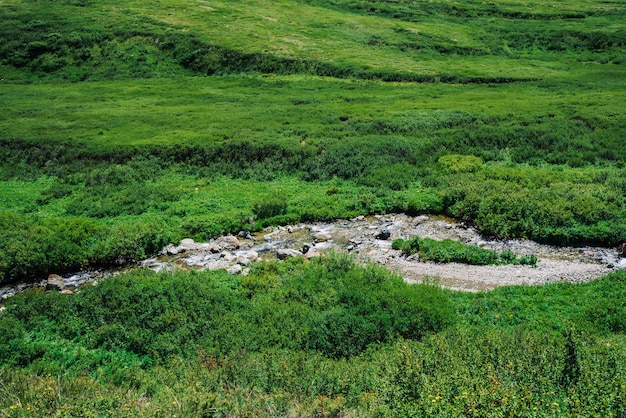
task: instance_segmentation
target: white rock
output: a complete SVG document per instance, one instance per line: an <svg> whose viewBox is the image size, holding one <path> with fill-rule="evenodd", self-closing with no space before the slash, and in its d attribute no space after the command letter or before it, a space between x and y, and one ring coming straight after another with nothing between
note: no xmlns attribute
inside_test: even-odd
<svg viewBox="0 0 626 418"><path fill-rule="evenodd" d="M234 275L242 273L243 269L241 265L237 264L234 265L227 268L226 269L226 270L229 274Z"/></svg>
<svg viewBox="0 0 626 418"><path fill-rule="evenodd" d="M325 242L333 238L329 235L323 232L319 232L314 235L314 238L316 242Z"/></svg>
<svg viewBox="0 0 626 418"><path fill-rule="evenodd" d="M253 262L257 260L258 260L259 255L258 254L256 251L249 251L244 255L249 261Z"/></svg>
<svg viewBox="0 0 626 418"><path fill-rule="evenodd" d="M250 264L250 260L247 257L243 256L239 256L237 259L237 264L241 265L246 266Z"/></svg>

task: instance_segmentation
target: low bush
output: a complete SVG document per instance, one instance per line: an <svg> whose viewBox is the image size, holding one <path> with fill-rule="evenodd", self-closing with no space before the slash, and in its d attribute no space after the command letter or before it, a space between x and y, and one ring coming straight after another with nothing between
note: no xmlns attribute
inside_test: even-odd
<svg viewBox="0 0 626 418"><path fill-rule="evenodd" d="M470 245L449 239L441 241L415 236L407 240L401 238L397 239L392 242L392 249L399 250L405 254L410 255L418 253L421 260L443 263L454 262L475 265L512 264L518 264L536 266L538 259L533 255L523 255L518 259L516 255L508 250L498 253L496 251L487 249L473 245Z"/></svg>

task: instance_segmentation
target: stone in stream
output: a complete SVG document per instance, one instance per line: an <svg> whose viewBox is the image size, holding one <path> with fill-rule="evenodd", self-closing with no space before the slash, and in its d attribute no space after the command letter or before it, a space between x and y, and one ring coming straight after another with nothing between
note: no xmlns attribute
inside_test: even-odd
<svg viewBox="0 0 626 418"><path fill-rule="evenodd" d="M178 248L173 245L171 243L164 247L161 253L164 255L166 255L173 256L178 254L179 252Z"/></svg>
<svg viewBox="0 0 626 418"><path fill-rule="evenodd" d="M626 242L624 242L617 247L617 252L619 257L626 258Z"/></svg>
<svg viewBox="0 0 626 418"><path fill-rule="evenodd" d="M258 253L255 251L248 251L248 252L244 254L245 258L246 258L251 262L257 261L259 256Z"/></svg>
<svg viewBox="0 0 626 418"><path fill-rule="evenodd" d="M235 237L231 235L227 235L229 236L223 236L217 239L215 243L223 250L234 250L239 248L240 246L239 240Z"/></svg>
<svg viewBox="0 0 626 418"><path fill-rule="evenodd" d="M319 232L314 235L314 238L316 242L324 242L329 241L332 237L329 235L323 232Z"/></svg>
<svg viewBox="0 0 626 418"><path fill-rule="evenodd" d="M65 284L63 278L60 276L56 274L50 274L48 277L46 285L46 290L54 290L61 291L65 288Z"/></svg>
<svg viewBox="0 0 626 418"><path fill-rule="evenodd" d="M297 257L302 255L302 253L296 250L292 249L280 249L278 250L277 251L277 258L280 260L284 260L290 257Z"/></svg>
<svg viewBox="0 0 626 418"><path fill-rule="evenodd" d="M386 240L390 238L391 234L388 228L382 228L375 236L376 239L382 240Z"/></svg>
<svg viewBox="0 0 626 418"><path fill-rule="evenodd" d="M244 266L248 266L249 265L251 261L246 257L242 255L236 259L237 264Z"/></svg>
<svg viewBox="0 0 626 418"><path fill-rule="evenodd" d="M249 231L243 231L243 230L238 233L238 235L239 237L250 240L255 241L256 239L251 234Z"/></svg>

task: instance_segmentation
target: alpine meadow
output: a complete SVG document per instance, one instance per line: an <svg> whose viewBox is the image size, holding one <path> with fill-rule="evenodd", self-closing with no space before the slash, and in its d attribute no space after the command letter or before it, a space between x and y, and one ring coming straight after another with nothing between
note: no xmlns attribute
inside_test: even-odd
<svg viewBox="0 0 626 418"><path fill-rule="evenodd" d="M411 284L397 272L343 251L242 263L246 273L184 268L156 272L138 265L180 242L214 243L230 234L254 239L279 227L401 214L453 219L493 241L526 240L555 248L592 246L626 256L626 1L576 0L389 0L152 0L0 0L0 285L29 287L0 301L0 417L617 417L626 417L626 269L614 268L602 277L580 283L561 281L541 285L497 286L491 291L463 292L442 286L435 276ZM532 269L542 265L541 257L497 251L457 241L405 235L385 242L398 258L423 262ZM59 292L37 285L50 276L99 271L117 271L110 277Z"/></svg>

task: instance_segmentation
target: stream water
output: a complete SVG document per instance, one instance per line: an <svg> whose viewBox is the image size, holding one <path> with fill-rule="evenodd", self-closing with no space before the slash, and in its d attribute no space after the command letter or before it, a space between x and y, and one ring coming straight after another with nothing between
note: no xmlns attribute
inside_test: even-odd
<svg viewBox="0 0 626 418"><path fill-rule="evenodd" d="M615 249L596 247L559 247L539 244L529 240L486 240L474 229L449 218L420 216L411 217L401 213L322 223L303 224L270 228L255 234L241 233L239 237L222 237L207 243L197 243L189 239L184 240L178 245L168 245L158 256L115 269L82 271L62 276L66 291L133 269L147 268L157 271L225 269L232 274L248 274L250 263L294 256L315 257L326 251L343 251L352 253L361 262L371 262L383 265L399 274L407 281L413 283L428 280L449 288L466 291L480 291L506 285L535 285L560 281L581 282L592 280L618 269L626 269L626 259L619 257ZM535 255L539 260L536 267L521 265L476 266L453 263L444 264L420 261L417 256L406 257L390 247L393 239L415 236L440 240L448 238L499 251L507 249L518 255ZM33 287L47 287L47 278L35 283L17 283L0 287L0 302L10 296Z"/></svg>

